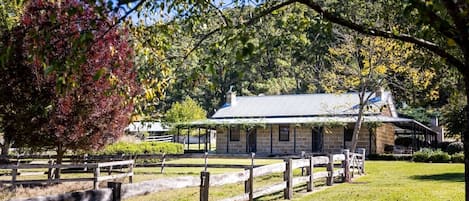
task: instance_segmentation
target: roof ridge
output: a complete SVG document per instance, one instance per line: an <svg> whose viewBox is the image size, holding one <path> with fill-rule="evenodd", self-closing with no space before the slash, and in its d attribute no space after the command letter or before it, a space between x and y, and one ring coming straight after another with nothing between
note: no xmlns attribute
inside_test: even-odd
<svg viewBox="0 0 469 201"><path fill-rule="evenodd" d="M289 94L271 95L262 95L242 96L238 96L235 98L248 98L265 97L277 97L294 96L312 96L329 95L338 95L336 96L347 95L358 94L358 92L348 92L344 93L322 93L304 94ZM386 91L383 93L390 93L390 91ZM365 93L371 93L371 91L369 91Z"/></svg>

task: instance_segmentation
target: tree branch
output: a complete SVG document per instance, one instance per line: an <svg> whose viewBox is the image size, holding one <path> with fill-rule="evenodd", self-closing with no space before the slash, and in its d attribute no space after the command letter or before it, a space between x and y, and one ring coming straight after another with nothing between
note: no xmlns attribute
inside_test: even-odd
<svg viewBox="0 0 469 201"><path fill-rule="evenodd" d="M415 0L411 2L416 6L412 6L428 17L430 21L433 25L432 27L436 29L438 32L442 33L445 37L450 38L454 40L459 44L462 42L461 38L457 35L458 31L458 30L447 21L442 18L435 13L431 8L421 1L419 0Z"/></svg>
<svg viewBox="0 0 469 201"><path fill-rule="evenodd" d="M224 28L240 28L244 26L248 26L253 24L259 19L269 14L274 11L286 6L292 4L296 2L296 0L289 0L284 2L277 5L271 7L263 11L256 16L245 22L237 25L235 26L229 26L228 24L224 26L221 26L209 32L203 36L202 37L188 52L183 58L185 59L193 52L200 47L201 44L211 36L220 31Z"/></svg>
<svg viewBox="0 0 469 201"><path fill-rule="evenodd" d="M468 19L460 16L463 14L457 11L462 10L467 10L467 8L463 9L464 5L463 5L459 2L457 3L451 0L444 0L443 2L449 14L452 18L460 35L461 35L461 39L458 44L459 44L461 48L464 48L464 45L466 45L468 41L468 29L467 25L468 23Z"/></svg>
<svg viewBox="0 0 469 201"><path fill-rule="evenodd" d="M367 35L378 36L386 38L394 39L415 44L432 52L436 54L445 59L448 63L454 65L462 73L465 69L465 64L452 55L447 52L436 44L432 42L423 39L417 38L407 34L395 34L388 31L384 31L373 28L368 27L365 25L358 24L340 17L337 14L326 11L318 4L310 0L298 0L298 2L305 5L319 13L326 19L333 23L335 23L349 28L363 34Z"/></svg>

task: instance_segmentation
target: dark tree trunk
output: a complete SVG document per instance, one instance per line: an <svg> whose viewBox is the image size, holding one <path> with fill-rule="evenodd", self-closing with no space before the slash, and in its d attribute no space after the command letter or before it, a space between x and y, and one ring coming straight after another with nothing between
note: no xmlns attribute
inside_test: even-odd
<svg viewBox="0 0 469 201"><path fill-rule="evenodd" d="M4 137L4 142L1 146L1 156L2 158L6 158L8 156L9 152L10 144L9 140L8 140L5 138Z"/></svg>
<svg viewBox="0 0 469 201"><path fill-rule="evenodd" d="M464 153L465 175L465 201L469 201L469 148L469 53L467 49L465 52L465 67L464 72L460 72L462 73L464 77L465 85L466 99L467 101L465 109L466 117L466 127L463 132L462 137L462 139L464 147Z"/></svg>

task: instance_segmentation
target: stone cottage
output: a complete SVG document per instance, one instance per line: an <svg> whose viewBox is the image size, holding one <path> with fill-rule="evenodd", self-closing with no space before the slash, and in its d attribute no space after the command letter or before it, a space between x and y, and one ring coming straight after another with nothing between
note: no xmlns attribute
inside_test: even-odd
<svg viewBox="0 0 469 201"><path fill-rule="evenodd" d="M336 153L350 146L351 142L354 124L357 119L359 99L357 93L333 94L306 94L263 96L243 96L237 97L234 92L228 92L226 102L210 119L193 123L190 125L207 126L216 129L216 153L246 153L255 152L261 154L293 154L302 152L313 153ZM368 153L384 153L387 146L393 148L396 132L404 130L416 139L419 138L428 145L436 143L436 133L426 126L412 119L398 117L391 93L381 90L373 93L367 105L357 147L366 149Z"/></svg>

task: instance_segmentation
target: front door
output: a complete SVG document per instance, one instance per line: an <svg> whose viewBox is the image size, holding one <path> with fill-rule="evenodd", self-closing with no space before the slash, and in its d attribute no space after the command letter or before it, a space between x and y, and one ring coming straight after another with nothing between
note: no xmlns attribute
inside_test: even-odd
<svg viewBox="0 0 469 201"><path fill-rule="evenodd" d="M255 128L250 128L252 129L248 129L246 133L247 133L247 152L249 153L258 151L257 150L257 133Z"/></svg>

